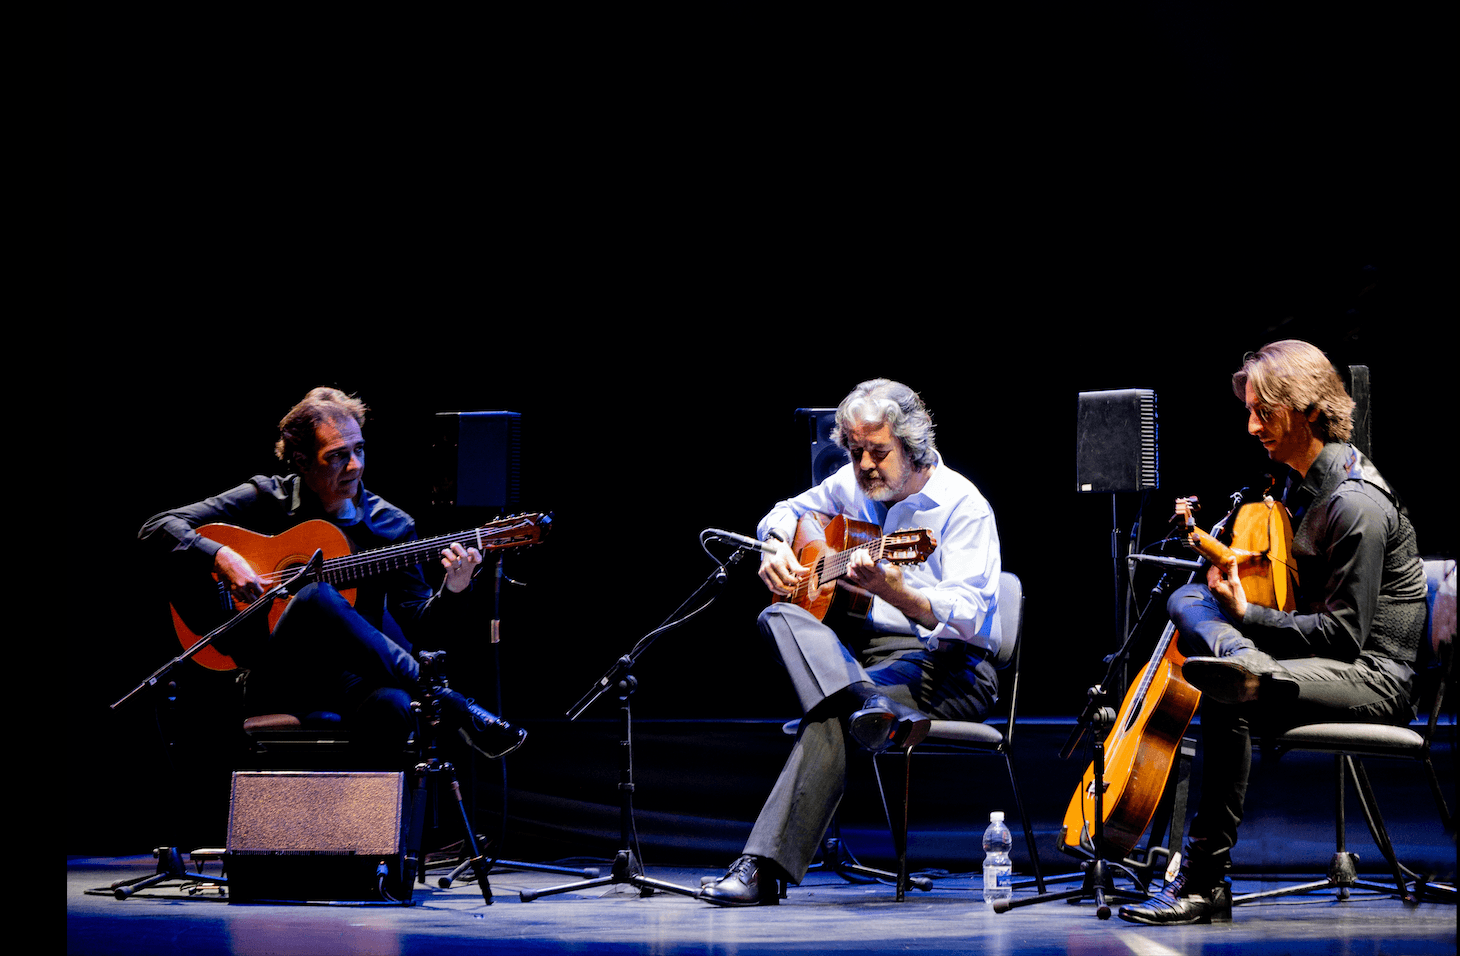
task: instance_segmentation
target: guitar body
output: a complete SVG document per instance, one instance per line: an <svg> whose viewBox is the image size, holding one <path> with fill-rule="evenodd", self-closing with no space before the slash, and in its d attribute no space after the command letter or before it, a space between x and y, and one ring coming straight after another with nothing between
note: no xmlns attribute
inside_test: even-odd
<svg viewBox="0 0 1460 956"><path fill-rule="evenodd" d="M789 597L776 596L773 601L795 603L823 622L830 615L864 618L871 605L872 597L870 593L840 578L823 582L819 576L819 569L824 568L831 556L871 545L881 537L881 530L875 525L839 515L832 517L817 513L808 513L799 520L792 547L802 565L812 569L812 579L806 588Z"/></svg>
<svg viewBox="0 0 1460 956"><path fill-rule="evenodd" d="M296 569L308 563L317 550L324 558L318 573L311 571L312 579L329 583L353 606L359 582L395 569L414 566L438 556L442 549L457 541L482 553L536 544L545 539L552 525L552 514L534 513L496 519L460 533L410 541L362 552L354 552L346 535L330 522L319 519L306 521L276 536L262 535L228 524L209 524L196 529L199 534L232 548L271 586L280 584ZM215 577L214 600L205 601L190 593L171 603L175 631L186 652L239 610L225 586ZM235 661L208 644L192 655L192 659L208 669L236 670ZM277 624L289 601L276 599L268 614L270 630Z"/></svg>
<svg viewBox="0 0 1460 956"><path fill-rule="evenodd" d="M1182 739L1200 701L1200 693L1180 676L1185 657L1176 650L1176 630L1169 623L1140 679L1129 690L1105 744L1105 759L1102 836L1106 845L1127 854L1135 848L1154 817ZM1270 500L1242 505L1233 517L1231 548L1198 530L1191 532L1191 545L1210 561L1220 563L1236 556L1243 590L1249 602L1291 611L1295 607L1297 580L1290 557L1292 531L1290 517L1282 504ZM1092 843L1096 813L1093 762L1073 797L1064 818L1063 844L1100 852Z"/></svg>
<svg viewBox="0 0 1460 956"><path fill-rule="evenodd" d="M1103 837L1106 844L1127 854L1135 848L1154 817L1182 739L1196 711L1201 693L1181 678L1182 655L1177 651L1172 628L1163 653L1148 664L1150 681L1135 681L1123 701L1117 722L1105 742L1105 792L1101 801L1104 814ZM1097 813L1094 788L1095 768L1090 764L1064 818L1063 839L1068 846L1092 848L1093 823Z"/></svg>
<svg viewBox="0 0 1460 956"><path fill-rule="evenodd" d="M819 620L826 622L828 615L864 618L872 605L872 594L843 579L854 551L865 548L874 562L884 560L894 564L915 564L924 561L936 547L936 540L928 529L907 529L883 535L877 525L839 515L834 517L812 512L800 518L791 547L800 563L810 570L810 578L799 585L793 594L787 596L775 595L772 600L777 603L793 603L805 609Z"/></svg>
<svg viewBox="0 0 1460 956"><path fill-rule="evenodd" d="M351 547L343 532L327 521L315 519L300 524L276 536L263 535L228 524L209 524L196 529L199 534L231 548L244 557L258 574L266 576L272 572L283 572L305 565L317 550L321 550L326 560L351 554ZM199 650L192 659L208 669L226 671L238 668L232 659L211 646ZM175 604L171 608L176 633L185 651L203 636L190 628ZM232 614L231 598L220 586L217 625ZM287 606L288 600L276 601L268 613L269 629L273 628ZM341 595L353 605L355 588L340 590Z"/></svg>

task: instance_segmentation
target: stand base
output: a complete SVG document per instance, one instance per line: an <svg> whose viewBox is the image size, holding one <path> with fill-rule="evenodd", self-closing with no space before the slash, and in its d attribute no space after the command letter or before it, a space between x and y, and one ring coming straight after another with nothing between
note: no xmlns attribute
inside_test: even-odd
<svg viewBox="0 0 1460 956"><path fill-rule="evenodd" d="M1115 887L1115 876L1122 875L1138 886L1145 886L1131 869L1121 864L1097 858L1083 865L1083 882L1079 889L1055 893L1048 893L1024 899L994 901L993 906L994 912L1005 912L1014 908L1061 900L1076 903L1089 901L1095 903L1097 919L1105 920L1111 916L1110 901L1141 902L1150 898L1150 894L1143 889L1135 890L1120 890Z"/></svg>
<svg viewBox="0 0 1460 956"><path fill-rule="evenodd" d="M1352 890L1363 890L1397 897L1406 904L1415 905L1426 899L1436 902L1457 903L1456 888L1448 884L1428 883L1416 877L1413 887L1363 880L1358 877L1358 856L1351 852L1337 851L1331 859L1325 879L1233 897L1233 906L1258 900L1332 890L1339 901L1347 900Z"/></svg>
<svg viewBox="0 0 1460 956"><path fill-rule="evenodd" d="M187 871L182 861L182 852L175 847L158 847L153 852L158 861L156 872L151 876L113 883L109 886L117 900L125 900L139 891L173 880L206 885L227 886L228 880L223 877L210 877L203 874ZM207 851L209 856L222 856L222 850Z"/></svg>
<svg viewBox="0 0 1460 956"><path fill-rule="evenodd" d="M820 861L811 865L807 872L831 872L852 883L882 882L896 884L898 880L898 873L877 869L860 864L848 849L846 844L839 836L833 835L823 841ZM933 887L932 879L922 876L909 875L908 885L921 891L931 891Z"/></svg>
<svg viewBox="0 0 1460 956"><path fill-rule="evenodd" d="M698 890L650 878L644 875L642 867L631 850L624 849L618 852L609 876L550 887L539 890L524 890L519 893L522 902L529 902L543 896L552 895L604 886L626 885L638 888L640 897L647 897L658 891L671 892L693 897L698 896Z"/></svg>

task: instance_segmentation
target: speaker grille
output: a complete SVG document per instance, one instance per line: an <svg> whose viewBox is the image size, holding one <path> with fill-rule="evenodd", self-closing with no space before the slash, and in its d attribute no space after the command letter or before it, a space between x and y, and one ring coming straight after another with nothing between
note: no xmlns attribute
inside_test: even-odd
<svg viewBox="0 0 1460 956"><path fill-rule="evenodd" d="M402 826L405 791L403 773L237 772L233 778L227 850L232 854L265 853L330 853L386 856L402 852Z"/></svg>
<svg viewBox="0 0 1460 956"><path fill-rule="evenodd" d="M1159 484L1159 444L1156 393L1143 388L1079 393L1077 419L1077 492L1131 492L1155 489Z"/></svg>

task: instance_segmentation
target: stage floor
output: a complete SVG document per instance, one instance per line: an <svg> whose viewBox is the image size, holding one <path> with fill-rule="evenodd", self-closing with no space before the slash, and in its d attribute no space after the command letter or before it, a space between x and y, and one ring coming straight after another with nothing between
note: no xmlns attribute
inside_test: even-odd
<svg viewBox="0 0 1460 956"><path fill-rule="evenodd" d="M228 904L214 888L191 894L172 882L119 902L108 889L112 883L153 873L157 863L150 857L67 858L67 952L79 956L253 954L394 954L513 953L792 954L796 953L1163 954L1438 954L1454 956L1457 942L1455 905L1431 903L1408 906L1394 898L1360 892L1340 903L1331 892L1256 902L1238 907L1231 923L1200 927L1152 928L1098 918L1093 904L1048 902L997 913L983 905L978 875L947 875L898 904L893 886L847 883L830 874L813 874L778 906L725 910L670 891L642 898L632 886L598 888L522 901L518 893L568 883L576 877L504 869L491 874L492 905L472 882L445 888L417 885L411 905ZM650 868L650 877L691 889L719 866ZM1234 886L1240 895L1276 885L1240 878Z"/></svg>

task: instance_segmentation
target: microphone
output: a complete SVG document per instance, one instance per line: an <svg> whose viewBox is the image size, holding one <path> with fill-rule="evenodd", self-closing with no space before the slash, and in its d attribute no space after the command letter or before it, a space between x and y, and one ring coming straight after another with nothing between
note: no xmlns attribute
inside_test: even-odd
<svg viewBox="0 0 1460 956"><path fill-rule="evenodd" d="M734 543L745 549L761 551L765 553L774 553L776 549L774 543L758 541L750 537L719 529L709 528L702 533L707 536L711 536Z"/></svg>

